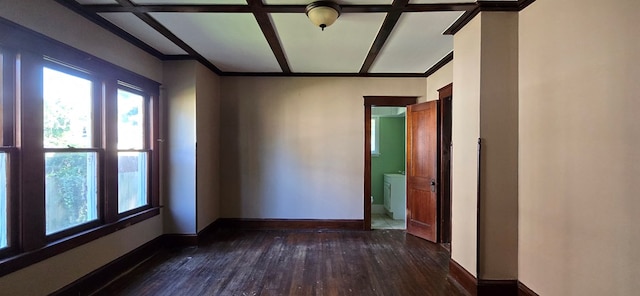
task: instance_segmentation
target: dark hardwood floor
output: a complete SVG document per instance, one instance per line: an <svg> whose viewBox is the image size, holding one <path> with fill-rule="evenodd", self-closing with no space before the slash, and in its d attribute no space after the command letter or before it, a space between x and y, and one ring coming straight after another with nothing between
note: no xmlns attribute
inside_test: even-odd
<svg viewBox="0 0 640 296"><path fill-rule="evenodd" d="M209 237L201 241L198 247L190 247L163 251L101 290L96 295L404 295L467 295L446 280L449 254L439 246L406 234L401 230L345 231L269 231L247 230L218 230Z"/></svg>

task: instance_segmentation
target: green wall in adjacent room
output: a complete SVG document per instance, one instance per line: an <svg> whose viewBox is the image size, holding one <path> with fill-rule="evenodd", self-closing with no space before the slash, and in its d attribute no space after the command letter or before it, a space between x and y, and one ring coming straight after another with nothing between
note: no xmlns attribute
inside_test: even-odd
<svg viewBox="0 0 640 296"><path fill-rule="evenodd" d="M372 156L371 161L371 191L374 198L374 204L383 204L384 200L384 173L397 173L400 171L405 171L405 117L380 117L379 134L380 139L379 156Z"/></svg>

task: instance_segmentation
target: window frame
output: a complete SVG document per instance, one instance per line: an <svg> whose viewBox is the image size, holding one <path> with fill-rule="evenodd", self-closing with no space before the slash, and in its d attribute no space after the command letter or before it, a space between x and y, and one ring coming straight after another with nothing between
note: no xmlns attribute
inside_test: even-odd
<svg viewBox="0 0 640 296"><path fill-rule="evenodd" d="M132 225L159 215L159 148L158 136L159 128L159 83L6 20L0 17L0 47L5 57L3 76L3 93L5 100L12 100L10 124L3 124L5 138L12 141L8 147L6 141L0 150L9 153L9 196L11 212L9 218L10 246L0 251L0 276L4 275L72 249ZM68 150L80 152L84 150L97 151L98 181L98 219L46 236L45 225L44 166L43 121L42 99L43 81L42 67L53 62L74 74L87 75L94 84L92 147L87 149L81 148ZM147 180L149 185L147 195L149 205L118 214L117 203L117 148L115 144L117 128L116 92L121 83L134 86L144 92L148 108L146 134L148 156ZM4 121L10 120L5 116Z"/></svg>
<svg viewBox="0 0 640 296"><path fill-rule="evenodd" d="M94 75L90 72L73 66L64 62L54 60L49 57L45 56L42 63L41 69L47 68L69 75L87 80L92 83L91 96L91 116L92 120L91 133L91 147L70 148L55 148L42 146L43 152L42 156L45 160L45 154L54 152L61 153L86 152L92 152L96 153L96 159L97 173L96 171L97 199L97 215L96 219L67 228L48 234L45 233L47 242L53 242L68 236L97 227L101 224L101 217L100 213L102 204L101 199L101 193L104 189L104 184L101 180L102 173L101 172L101 155L105 152L102 148L102 142L101 113L102 107L101 92L102 84L99 78ZM45 224L47 215L45 208ZM44 107L44 101L40 108ZM42 184L46 187L46 181ZM44 134L42 143L44 143ZM43 129L44 123L41 127Z"/></svg>
<svg viewBox="0 0 640 296"><path fill-rule="evenodd" d="M152 113L152 96L143 90L134 86L121 81L119 81L116 91L116 103L117 101L117 91L122 90L142 96L144 101L143 104L143 127L144 125L143 134L143 145L142 149L119 149L116 144L117 153L129 151L145 152L147 156L146 180L147 186L147 201L146 205L125 211L120 213L118 208L118 217L125 217L143 209L147 209L153 206L153 201L150 199L153 183L152 177L153 173L151 169L153 162L151 143L153 143L152 130L153 130ZM116 199L116 205L119 205L119 190ZM116 165L118 165L118 158L116 158ZM116 123L116 130L117 128L117 121Z"/></svg>
<svg viewBox="0 0 640 296"><path fill-rule="evenodd" d="M17 159L19 158L18 150L15 145L15 123L16 119L15 110L16 103L15 98L15 79L16 67L15 62L16 56L16 52L10 49L0 46L0 57L2 60L0 71L2 71L2 78L0 82L2 86L0 90L0 100L2 100L2 138L0 138L0 152L7 154L7 161L8 167L6 195L7 227L7 246L0 249L0 258L14 254L17 248L18 236L18 212L19 206L16 194L19 190L18 183L15 176L19 175L19 168Z"/></svg>

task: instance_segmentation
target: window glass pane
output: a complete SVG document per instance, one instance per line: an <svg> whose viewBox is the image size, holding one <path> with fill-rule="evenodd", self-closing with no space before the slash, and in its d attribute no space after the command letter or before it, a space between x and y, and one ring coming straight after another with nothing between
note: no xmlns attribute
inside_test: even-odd
<svg viewBox="0 0 640 296"><path fill-rule="evenodd" d="M97 196L97 152L50 152L45 154L45 173L46 231L47 235L53 233L97 219L98 215Z"/></svg>
<svg viewBox="0 0 640 296"><path fill-rule="evenodd" d="M0 153L0 248L8 247L8 223L9 211L7 197L7 154L5 153Z"/></svg>
<svg viewBox="0 0 640 296"><path fill-rule="evenodd" d="M376 150L376 144L377 140L376 135L376 121L375 119L371 119L371 133L370 137L371 141L371 152L375 152Z"/></svg>
<svg viewBox="0 0 640 296"><path fill-rule="evenodd" d="M43 70L44 124L44 148L87 148L92 147L92 81L71 75L45 67Z"/></svg>
<svg viewBox="0 0 640 296"><path fill-rule="evenodd" d="M144 149L144 98L140 95L119 89L118 92L118 141L117 145L118 149Z"/></svg>
<svg viewBox="0 0 640 296"><path fill-rule="evenodd" d="M119 213L140 207L148 204L147 197L147 152L118 152L118 209Z"/></svg>

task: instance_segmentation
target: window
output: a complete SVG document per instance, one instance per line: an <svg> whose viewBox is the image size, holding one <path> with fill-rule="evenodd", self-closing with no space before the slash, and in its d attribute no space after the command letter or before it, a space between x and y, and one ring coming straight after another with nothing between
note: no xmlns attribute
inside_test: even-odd
<svg viewBox="0 0 640 296"><path fill-rule="evenodd" d="M377 156L380 154L379 149L379 122L380 118L378 117L372 117L371 122L371 153L373 156Z"/></svg>
<svg viewBox="0 0 640 296"><path fill-rule="evenodd" d="M146 126L145 115L145 101L142 95L122 89L118 89L118 100L117 104L118 108L118 140L117 144L118 150L118 212L122 213L148 204L147 193L147 152L145 149L147 145L144 131Z"/></svg>
<svg viewBox="0 0 640 296"><path fill-rule="evenodd" d="M14 119L11 72L10 53L0 47L0 254L5 253L11 247L14 236L11 232L15 217L12 210L13 206L11 195L10 184L11 167L10 162L14 150L13 145L13 117Z"/></svg>
<svg viewBox="0 0 640 296"><path fill-rule="evenodd" d="M7 156L4 152L0 154L0 213L2 213L0 220L0 249L5 248L9 246L8 236L9 216L9 210L7 196Z"/></svg>
<svg viewBox="0 0 640 296"><path fill-rule="evenodd" d="M6 153L2 152L0 155L0 249L8 247L8 240L9 210L7 196L7 176L6 172L7 168L6 161L7 158ZM0 103L1 105L4 98L3 68L4 69L3 57L3 53L4 52L0 51ZM0 128L0 133L2 132L2 128ZM0 124L2 121L0 119Z"/></svg>
<svg viewBox="0 0 640 296"><path fill-rule="evenodd" d="M158 126L158 83L56 42L0 22L0 31L17 38L0 38L0 149L0 276L69 250L159 214L159 161L157 136Z"/></svg>
<svg viewBox="0 0 640 296"><path fill-rule="evenodd" d="M92 100L93 86L90 80L49 68L44 66L43 71L43 143L45 154L45 195L46 231L47 235L98 219L97 176L97 155L98 149L94 148L92 133L93 127Z"/></svg>

